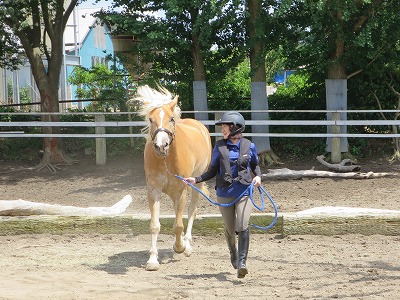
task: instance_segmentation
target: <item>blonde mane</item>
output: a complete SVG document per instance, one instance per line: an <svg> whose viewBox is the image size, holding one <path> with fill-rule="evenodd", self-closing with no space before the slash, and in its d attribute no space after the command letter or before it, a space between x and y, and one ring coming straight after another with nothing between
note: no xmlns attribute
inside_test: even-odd
<svg viewBox="0 0 400 300"><path fill-rule="evenodd" d="M140 115L145 117L149 115L154 109L159 108L166 104L170 103L174 99L174 95L171 94L167 89L163 87L159 87L159 90L153 89L147 85L138 87L136 97L135 95L134 100L140 102L141 106L140 110L138 111ZM181 112L179 107L175 106L174 114L175 118L180 118Z"/></svg>
<svg viewBox="0 0 400 300"><path fill-rule="evenodd" d="M158 90L153 89L147 85L138 87L137 93L132 100L140 103L140 108L138 112L141 116L145 117L145 121L148 123L146 127L142 129L142 132L148 132L149 124L148 116L154 109L159 108L166 104L168 104L173 101L175 96L170 93L165 87L158 87ZM180 106L176 105L173 112L175 119L180 119L181 115L181 111Z"/></svg>

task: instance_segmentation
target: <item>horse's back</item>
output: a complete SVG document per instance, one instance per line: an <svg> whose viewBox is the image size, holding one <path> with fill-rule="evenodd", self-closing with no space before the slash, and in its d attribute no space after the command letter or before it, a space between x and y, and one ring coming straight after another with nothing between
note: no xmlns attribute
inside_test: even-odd
<svg viewBox="0 0 400 300"><path fill-rule="evenodd" d="M183 131L185 138L189 140L196 141L198 142L196 144L202 143L206 143L205 148L209 148L210 152L211 150L211 141L208 129L199 121L194 119L187 118L185 119L181 119L178 121L176 126Z"/></svg>
<svg viewBox="0 0 400 300"><path fill-rule="evenodd" d="M190 153L187 152L184 154L192 156L196 159L200 160L204 160L207 162L207 166L211 159L211 155L212 147L210 136L208 129L200 122L194 119L180 119L176 124L177 128L176 135L177 143L176 147L181 148L180 152L186 151L190 151Z"/></svg>

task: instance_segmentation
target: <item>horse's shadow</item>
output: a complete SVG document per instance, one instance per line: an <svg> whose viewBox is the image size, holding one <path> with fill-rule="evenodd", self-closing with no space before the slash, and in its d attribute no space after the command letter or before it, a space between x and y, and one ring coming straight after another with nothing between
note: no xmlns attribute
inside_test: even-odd
<svg viewBox="0 0 400 300"><path fill-rule="evenodd" d="M135 252L124 252L113 255L108 258L108 262L94 266L92 266L93 269L106 272L109 274L118 274L116 275L126 274L130 268L139 268L144 269L147 261L149 257L149 251L137 251ZM219 273L186 274L173 275L169 275L169 276L177 278L194 280L204 278L208 279L213 277L219 281L229 281L234 283L232 284L242 284L242 282L238 280L232 280L228 278L231 273L227 272L221 272ZM162 264L168 264L176 262L175 253L172 249L159 249L158 255L160 260Z"/></svg>
<svg viewBox="0 0 400 300"><path fill-rule="evenodd" d="M92 267L96 270L104 271L110 274L126 274L129 268L135 267L138 268L145 268L145 264L149 257L149 251L138 251L134 252L126 252L118 253L109 257L108 258L108 262ZM159 259L162 261L167 261L167 263L174 260L174 252L170 249L159 249L158 252Z"/></svg>

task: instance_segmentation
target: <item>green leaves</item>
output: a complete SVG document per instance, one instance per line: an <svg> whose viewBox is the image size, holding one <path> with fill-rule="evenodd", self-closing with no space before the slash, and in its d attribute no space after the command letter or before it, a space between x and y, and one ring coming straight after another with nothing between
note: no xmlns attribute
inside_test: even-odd
<svg viewBox="0 0 400 300"><path fill-rule="evenodd" d="M98 64L89 69L81 67L75 67L73 72L67 80L72 84L78 86L75 96L80 99L93 99L99 101L92 104L94 110L102 111L106 111L110 108L122 110L126 110L126 103L128 95L128 90L132 87L133 83L131 79L127 74L126 70L110 70L106 65Z"/></svg>

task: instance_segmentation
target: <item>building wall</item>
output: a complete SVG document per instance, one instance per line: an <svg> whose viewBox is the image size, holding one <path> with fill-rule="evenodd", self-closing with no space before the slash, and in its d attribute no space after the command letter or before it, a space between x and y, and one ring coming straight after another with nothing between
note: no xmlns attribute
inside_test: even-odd
<svg viewBox="0 0 400 300"><path fill-rule="evenodd" d="M83 41L81 46L79 50L79 55L81 59L81 66L89 69L98 63L105 64L110 68L112 67L113 61L107 61L106 58L109 54L113 55L113 46L112 41L108 27L94 24L90 29ZM68 95L70 95L72 100L77 99L76 94L77 87L73 85L68 84ZM82 108L91 102L74 102L73 106L78 108ZM67 79L73 71L74 67L72 66L67 66ZM71 54L74 54L74 51L71 51Z"/></svg>

